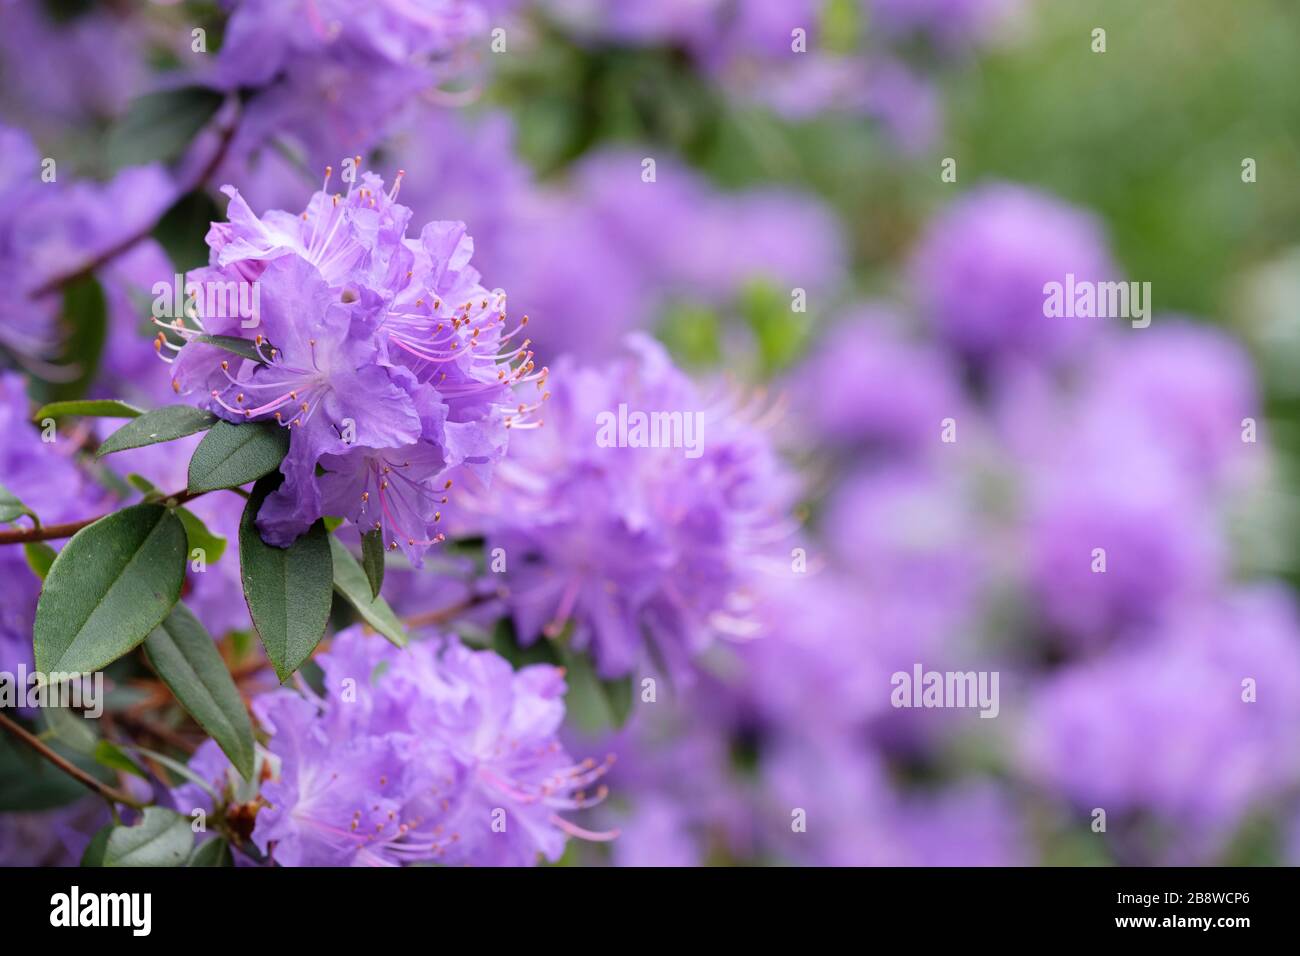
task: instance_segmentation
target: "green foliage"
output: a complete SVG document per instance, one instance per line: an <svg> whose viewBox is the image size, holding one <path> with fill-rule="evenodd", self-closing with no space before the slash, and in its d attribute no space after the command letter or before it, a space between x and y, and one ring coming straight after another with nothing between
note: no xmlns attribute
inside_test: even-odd
<svg viewBox="0 0 1300 956"><path fill-rule="evenodd" d="M78 399L83 396L96 376L107 336L107 307L103 289L94 276L83 276L68 283L63 290L59 325L64 335L58 363L61 367L60 379L54 382L37 381L33 383L33 393L39 400L49 402Z"/></svg>
<svg viewBox="0 0 1300 956"><path fill-rule="evenodd" d="M290 439L287 429L273 422L255 422L236 425L220 420L208 432L195 450L190 462L188 474L189 491L196 492L238 487L258 479L276 470L288 451Z"/></svg>
<svg viewBox="0 0 1300 956"><path fill-rule="evenodd" d="M186 538L184 527L175 514L160 505L144 503L113 513L80 530L66 545L51 565L38 603L34 632L35 667L42 672L95 672L134 648L162 621L179 598L185 570Z"/></svg>
<svg viewBox="0 0 1300 956"><path fill-rule="evenodd" d="M153 630L145 641L145 650L151 664L188 713L218 744L245 779L251 779L254 768L253 732L251 722L238 691L209 633L185 605L179 602L164 622Z"/></svg>
<svg viewBox="0 0 1300 956"><path fill-rule="evenodd" d="M381 590L385 572L385 553L381 529L373 529L362 536L362 566L371 589L371 593L374 598L378 598Z"/></svg>
<svg viewBox="0 0 1300 956"><path fill-rule="evenodd" d="M10 523L23 516L30 517L37 526L40 522L38 516L10 491L0 484L0 523Z"/></svg>
<svg viewBox="0 0 1300 956"><path fill-rule="evenodd" d="M217 423L217 418L206 411L187 405L171 405L145 412L112 434L101 444L96 453L97 457L128 449L166 442L207 430Z"/></svg>
<svg viewBox="0 0 1300 956"><path fill-rule="evenodd" d="M33 421L40 422L47 418L56 419L67 416L101 417L110 418L126 418L133 419L143 414L142 410L120 400L66 400L46 403L33 416Z"/></svg>
<svg viewBox="0 0 1300 956"><path fill-rule="evenodd" d="M265 498L280 483L281 475L274 474L257 481L241 518L239 540L243 590L255 628L280 680L285 681L306 661L321 639L328 623L334 584L334 568L330 545L323 523L319 521L288 548L278 548L265 543L256 528L255 519Z"/></svg>
<svg viewBox="0 0 1300 956"><path fill-rule="evenodd" d="M367 624L397 646L405 646L409 640L400 621L384 599L371 591L372 586L362 566L341 541L331 535L329 541L332 556L334 589L352 605Z"/></svg>
<svg viewBox="0 0 1300 956"><path fill-rule="evenodd" d="M84 797L88 792L86 787L46 761L24 744L0 732L0 812L17 812L40 811L61 807ZM107 783L111 778L108 770L86 756L56 740L50 742L51 749L83 770Z"/></svg>
<svg viewBox="0 0 1300 956"><path fill-rule="evenodd" d="M224 98L221 93L204 87L190 86L149 93L139 97L131 103L126 114L111 130L106 146L109 163L115 169L157 161L170 161L180 156L220 107Z"/></svg>
<svg viewBox="0 0 1300 956"><path fill-rule="evenodd" d="M170 867L184 865L190 856L193 845L193 833L188 819L173 811L159 807L148 807L142 813L141 819L136 826L108 826L97 833L82 858L81 865L85 867Z"/></svg>

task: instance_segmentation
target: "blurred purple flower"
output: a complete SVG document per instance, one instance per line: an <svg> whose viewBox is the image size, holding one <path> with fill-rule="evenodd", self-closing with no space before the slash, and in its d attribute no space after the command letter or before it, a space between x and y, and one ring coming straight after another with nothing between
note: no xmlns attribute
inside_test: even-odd
<svg viewBox="0 0 1300 956"><path fill-rule="evenodd" d="M1212 481L1231 472L1256 445L1243 441L1245 419L1254 419L1259 427L1258 442L1263 442L1263 409L1251 362L1243 347L1223 330L1170 316L1156 316L1151 328L1112 338L1096 356L1088 376L1088 400L1098 412L1119 419L1132 418L1149 430L1149 441L1169 449L1190 474Z"/></svg>
<svg viewBox="0 0 1300 956"><path fill-rule="evenodd" d="M544 632L555 637L571 622L573 648L592 652L602 677L626 675L642 658L648 641L674 671L720 633L752 634L747 608L766 573L789 568L793 482L773 453L764 432L751 421L752 412L709 401L671 362L662 348L644 335L630 336L626 356L600 370L563 364L543 428L515 439L510 456L500 466L491 497L477 503L489 550L504 548L509 601L520 638L528 644ZM622 405L629 411L675 413L683 424L682 442L688 420L696 431L693 448L613 446L597 436L603 419L610 428Z"/></svg>
<svg viewBox="0 0 1300 956"><path fill-rule="evenodd" d="M794 371L791 383L801 428L810 427L819 444L891 458L924 456L939 447L943 419L960 419L965 408L956 371L943 354L904 339L898 332L899 318L880 306L864 306L853 309L842 321L826 331L805 362Z"/></svg>
<svg viewBox="0 0 1300 956"><path fill-rule="evenodd" d="M1077 807L1106 809L1113 831L1125 815L1149 812L1187 837L1171 862L1207 862L1246 812L1284 794L1300 781L1294 735L1300 716L1300 632L1292 599L1279 588L1259 588L1232 594L1209 605L1191 602L1154 629L1146 640L1060 672L1039 687L1025 720L1022 756L1023 771Z"/></svg>
<svg viewBox="0 0 1300 956"><path fill-rule="evenodd" d="M764 281L784 293L801 287L811 296L833 287L842 275L845 256L838 227L827 211L810 198L782 190L752 190L737 194L719 193L693 172L663 157L657 159L654 182L642 182L642 157L625 149L594 154L574 169L567 190L542 194L527 206L511 246L514 255L502 271L516 308L543 322L536 342L550 354L568 353L586 361L612 357L626 332L648 326L660 308L675 301L721 307L729 306L749 281ZM602 276L599 284L589 281L593 273Z"/></svg>
<svg viewBox="0 0 1300 956"><path fill-rule="evenodd" d="M1051 365L1073 357L1085 341L1102 329L1107 320L1095 318L1050 318L1044 315L1044 285L1049 282L1065 283L1068 273L1077 281L1109 281L1114 273L1099 223L1091 215L1023 186L998 183L977 187L931 221L920 240L911 265L912 284L921 309L943 342L977 365L1015 359Z"/></svg>

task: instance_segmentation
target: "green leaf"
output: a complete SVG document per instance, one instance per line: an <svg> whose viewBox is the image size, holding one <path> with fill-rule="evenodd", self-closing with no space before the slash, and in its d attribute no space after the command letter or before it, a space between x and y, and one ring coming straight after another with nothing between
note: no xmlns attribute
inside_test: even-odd
<svg viewBox="0 0 1300 956"><path fill-rule="evenodd" d="M186 867L233 867L234 863L230 847L226 840L221 838L213 838L197 846L186 863Z"/></svg>
<svg viewBox="0 0 1300 956"><path fill-rule="evenodd" d="M165 493L145 477L136 473L130 473L125 477L129 485L142 493L147 501L156 502L161 500Z"/></svg>
<svg viewBox="0 0 1300 956"><path fill-rule="evenodd" d="M603 680L598 677L588 657L563 646L558 648L568 687L566 698L566 713L581 730L594 733L612 727L616 729L623 725L630 713L633 695L631 676L616 680Z"/></svg>
<svg viewBox="0 0 1300 956"><path fill-rule="evenodd" d="M176 774L206 793L218 802L222 797L210 782L183 763L156 751L137 745L127 745L127 749L134 751L157 763Z"/></svg>
<svg viewBox="0 0 1300 956"><path fill-rule="evenodd" d="M92 274L69 281L63 288L59 324L65 335L57 362L60 369L57 381L38 381L33 383L32 394L37 401L50 402L70 401L82 398L95 378L107 336L107 307L102 287Z"/></svg>
<svg viewBox="0 0 1300 956"><path fill-rule="evenodd" d="M0 734L0 812L42 811L66 805L86 796L89 791L84 785L40 757L26 745L4 734ZM111 782L111 774L92 760L57 741L50 741L51 747L63 757L98 779Z"/></svg>
<svg viewBox="0 0 1300 956"><path fill-rule="evenodd" d="M149 93L136 98L129 106L126 113L109 132L107 140L107 155L111 166L115 169L157 161L166 162L177 158L222 105L222 93L203 87L191 86Z"/></svg>
<svg viewBox="0 0 1300 956"><path fill-rule="evenodd" d="M43 672L95 672L137 646L166 616L179 597L185 571L186 541L184 526L174 514L158 504L139 504L109 515L80 530L59 553L50 568L38 602L34 632L35 668Z"/></svg>
<svg viewBox="0 0 1300 956"><path fill-rule="evenodd" d="M97 449L96 458L115 452L175 440L210 428L219 420L209 412L187 405L172 405L146 412L113 433Z"/></svg>
<svg viewBox="0 0 1300 956"><path fill-rule="evenodd" d="M109 837L116 828L112 823L98 830L86 848L80 861L80 866L84 868L102 867Z"/></svg>
<svg viewBox="0 0 1300 956"><path fill-rule="evenodd" d="M40 422L47 418L55 419L66 416L75 416L134 419L144 414L142 410L119 400L68 400L51 402L41 407L33 417L33 421Z"/></svg>
<svg viewBox="0 0 1300 956"><path fill-rule="evenodd" d="M44 542L26 542L23 547L27 562L33 571L43 581L47 576L50 568L57 555L54 549Z"/></svg>
<svg viewBox="0 0 1300 956"><path fill-rule="evenodd" d="M378 598L381 591L385 570L385 554L381 529L374 529L362 536L362 566L371 589L372 596Z"/></svg>
<svg viewBox="0 0 1300 956"><path fill-rule="evenodd" d="M183 603L178 603L166 619L145 639L145 650L151 664L185 709L218 744L245 779L251 779L254 765L254 754L252 725L239 693L211 637L201 623Z"/></svg>
<svg viewBox="0 0 1300 956"><path fill-rule="evenodd" d="M175 271L182 274L208 264L209 250L204 239L210 223L221 220L225 215L204 189L195 189L178 199L163 216L154 229L152 235L161 245L174 265Z"/></svg>
<svg viewBox="0 0 1300 956"><path fill-rule="evenodd" d="M208 432L191 457L188 474L189 491L195 492L242 486L276 470L289 450L289 430L273 422L255 422L236 425L221 420Z"/></svg>
<svg viewBox="0 0 1300 956"><path fill-rule="evenodd" d="M147 780L149 779L147 772L132 760L121 748L109 741L101 739L97 742L93 754L94 759L100 764L110 769L130 773Z"/></svg>
<svg viewBox="0 0 1300 956"><path fill-rule="evenodd" d="M102 838L97 834L83 859L83 865L98 865L106 867L164 867L184 865L190 855L193 844L193 833L188 819L173 811L152 805L144 809L140 822L135 827L114 826L101 841L102 852L90 852Z"/></svg>
<svg viewBox="0 0 1300 956"><path fill-rule="evenodd" d="M192 341L205 343L232 353L243 358L262 364L269 364L269 351L266 355L260 350L264 347L258 345L254 340L236 336L203 334L192 337Z"/></svg>
<svg viewBox="0 0 1300 956"><path fill-rule="evenodd" d="M201 549L204 554L204 560L208 563L215 563L224 555L228 542L226 538L211 531L199 517L185 507L176 507L176 512L186 531L188 547L191 555L195 549Z"/></svg>
<svg viewBox="0 0 1300 956"><path fill-rule="evenodd" d="M278 548L265 543L256 528L255 519L266 496L278 486L282 476L275 474L260 480L254 488L241 518L239 540L243 589L254 625L282 683L309 657L323 635L328 621L333 591L333 564L330 547L323 524L319 521L288 548Z"/></svg>
<svg viewBox="0 0 1300 956"><path fill-rule="evenodd" d="M365 622L397 646L402 647L408 643L408 638L400 621L385 600L371 593L371 585L361 565L342 542L330 535L329 540L332 553L334 589L357 610Z"/></svg>
<svg viewBox="0 0 1300 956"><path fill-rule="evenodd" d="M29 516L38 527L40 523L38 516L10 491L0 484L0 523L9 523L24 515Z"/></svg>
<svg viewBox="0 0 1300 956"><path fill-rule="evenodd" d="M51 737L61 743L69 749L92 759L100 739L96 722L84 717L78 712L66 707L45 707L39 711L47 729L48 739Z"/></svg>

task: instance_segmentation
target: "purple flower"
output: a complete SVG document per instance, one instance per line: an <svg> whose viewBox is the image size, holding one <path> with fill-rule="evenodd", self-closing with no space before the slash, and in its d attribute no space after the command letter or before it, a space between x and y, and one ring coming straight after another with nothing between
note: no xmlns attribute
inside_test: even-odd
<svg viewBox="0 0 1300 956"><path fill-rule="evenodd" d="M965 403L960 393L956 370L943 354L903 338L898 331L902 321L888 309L875 305L855 308L844 320L827 331L805 362L793 373L791 388L797 399L800 422L810 424L819 442L869 454L888 456L926 456L941 448L942 422L947 418L962 419Z"/></svg>
<svg viewBox="0 0 1300 956"><path fill-rule="evenodd" d="M222 48L207 79L216 88L254 90L219 174L224 179L242 183L258 209L288 203L303 185L293 168L313 169L370 151L416 97L431 95L439 82L462 75L468 67L462 55L469 39L486 31L486 15L479 5L468 0L382 0L359 7L336 0L237 0L231 15Z"/></svg>
<svg viewBox="0 0 1300 956"><path fill-rule="evenodd" d="M1072 273L1076 282L1109 280L1113 273L1100 225L1088 214L1038 192L1012 184L990 184L968 193L932 221L921 239L911 264L912 284L924 314L946 345L977 365L1016 359L1051 365L1072 356L1087 339L1101 329L1106 319L1046 317L1044 285L1050 282L1065 283Z"/></svg>
<svg viewBox="0 0 1300 956"><path fill-rule="evenodd" d="M721 633L752 634L752 592L774 570L790 568L792 480L775 457L752 409L730 410L725 402L711 401L671 364L662 348L645 336L633 335L625 357L601 369L566 368L551 400L545 428L515 439L511 458L499 469L491 497L477 502L490 549L504 548L509 602L521 640L531 642L543 633L556 637L571 622L573 648L592 652L603 677L627 674L642 659L647 639L674 670ZM680 433L651 447L618 424L621 415L675 414Z"/></svg>
<svg viewBox="0 0 1300 956"><path fill-rule="evenodd" d="M0 113L35 133L44 142L47 132L66 136L69 128L86 128L122 113L131 97L142 91L148 77L145 61L145 33L133 11L89 9L62 23L56 23L46 12L48 5L27 0L0 0L5 29L0 32L0 75L6 77L0 97ZM72 63L93 64L93 69L67 69Z"/></svg>
<svg viewBox="0 0 1300 956"><path fill-rule="evenodd" d="M1261 400L1250 361L1243 347L1220 329L1170 316L1156 316L1151 328L1113 339L1095 357L1086 400L1099 412L1121 420L1135 417L1140 425L1149 428L1151 441L1169 449L1189 473L1211 480L1239 472L1249 451L1262 445L1264 434L1257 434L1258 445L1245 441L1247 419L1254 419L1262 432Z"/></svg>
<svg viewBox="0 0 1300 956"><path fill-rule="evenodd" d="M510 261L502 267L515 307L543 322L538 341L551 354L568 353L587 362L612 357L626 332L647 327L665 305L679 301L722 308L730 305L749 281L773 284L783 297L796 287L815 297L833 287L843 273L844 255L839 229L825 209L805 196L782 190L754 190L737 194L720 194L696 174L663 156L657 160L654 182L642 182L641 154L618 149L595 154L576 167L567 190L544 193L526 205L511 246ZM601 275L600 283L590 282L592 273Z"/></svg>
<svg viewBox="0 0 1300 956"><path fill-rule="evenodd" d="M811 740L789 735L775 744L764 768L772 826L771 841L784 857L804 865L837 866L1001 866L1023 864L1027 855L1016 808L1007 795L990 783L962 781L936 796L915 796L896 791L889 783L884 766L875 754L836 738ZM795 812L803 813L804 830L794 830Z"/></svg>
<svg viewBox="0 0 1300 956"><path fill-rule="evenodd" d="M94 259L155 220L174 199L175 191L170 178L157 166L129 168L107 184L42 180L41 160L24 132L0 126L0 147L10 159L0 177L0 278L8 291L0 308L0 343L20 361L40 372L51 371L44 361L57 353L61 332L55 324L61 301L57 292L36 295L49 282ZM145 290L171 272L159 245L147 239L96 272L105 294L111 328L129 327L138 311L131 301L132 290Z"/></svg>
<svg viewBox="0 0 1300 956"><path fill-rule="evenodd" d="M1106 809L1110 832L1123 831L1123 820L1139 813L1155 814L1156 822L1176 827L1187 840L1174 863L1211 860L1243 814L1287 793L1300 780L1293 731L1300 719L1300 638L1293 601L1281 590L1264 588L1235 593L1209 604L1192 603L1152 630L1142 642L1061 672L1040 687L1025 721L1022 750L1025 772L1081 810Z"/></svg>
<svg viewBox="0 0 1300 956"><path fill-rule="evenodd" d="M453 639L428 639L401 651L355 627L338 635L318 660L325 672L325 694L320 698L279 690L255 699L254 711L271 736L267 747L273 771L261 787L252 839L260 851L287 866L386 865L434 861L451 864L530 865L541 855L552 862L562 854L567 836L607 840L611 834L589 832L560 814L600 802L604 788L597 785L608 766L594 761L573 762L555 736L564 714L562 671L542 664L516 671L490 651L471 651ZM199 768L206 778L221 780L221 760L209 749L213 765ZM196 791L176 795L179 802L206 799Z"/></svg>
<svg viewBox="0 0 1300 956"><path fill-rule="evenodd" d="M1030 592L1045 621L1072 645L1093 645L1122 635L1130 628L1148 623L1176 603L1213 592L1224 569L1223 516L1206 498L1199 483L1163 448L1154 443L1137 415L1117 415L1103 407L1086 407L1078 417L1057 419L1038 459L1021 463L1026 478L1024 530Z"/></svg>
<svg viewBox="0 0 1300 956"><path fill-rule="evenodd" d="M545 383L546 369L536 369L527 339L517 342L521 327L505 331L504 293L486 291L469 262L474 247L461 223L430 223L416 239L405 236L411 212L369 174L345 196L317 193L301 217L274 210L258 218L233 189L229 223L215 224L208 235L212 265L189 275L201 288L239 286L244 302L258 302L257 315L198 315L198 328L177 321L163 327L190 340L176 355L172 383L178 393L201 393L200 404L232 422L272 420L291 430L290 451L281 467L285 482L267 499L259 516L259 529L270 543L286 546L324 514L344 516L363 529L379 528L389 549L401 549L417 566L427 547L443 538L437 526L453 475L464 473L484 480L504 450L507 429L527 421L531 408L515 398L513 387L526 382ZM196 338L199 331L248 339L264 360L244 359ZM159 345L174 348L160 332Z"/></svg>
<svg viewBox="0 0 1300 956"><path fill-rule="evenodd" d="M112 821L103 801L87 796L63 807L41 812L0 813L0 867L76 867L95 832Z"/></svg>

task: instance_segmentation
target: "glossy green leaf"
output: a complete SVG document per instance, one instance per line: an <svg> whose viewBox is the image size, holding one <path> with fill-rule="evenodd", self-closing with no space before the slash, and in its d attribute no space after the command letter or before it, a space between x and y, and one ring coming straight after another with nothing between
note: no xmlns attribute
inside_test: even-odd
<svg viewBox="0 0 1300 956"><path fill-rule="evenodd" d="M266 497L279 483L282 477L276 474L260 480L255 487L241 518L239 541L243 589L254 625L281 681L286 680L310 655L323 635L328 621L334 584L333 563L329 541L322 522L318 522L287 549L265 544L255 526L256 515Z"/></svg>
<svg viewBox="0 0 1300 956"><path fill-rule="evenodd" d="M57 554L53 548L44 542L27 542L23 544L25 557L29 566L37 576L44 580Z"/></svg>
<svg viewBox="0 0 1300 956"><path fill-rule="evenodd" d="M287 453L290 440L288 430L273 422L253 422L236 425L221 420L208 432L191 457L188 474L189 491L195 492L242 486L276 470Z"/></svg>
<svg viewBox="0 0 1300 956"><path fill-rule="evenodd" d="M41 811L63 806L85 797L89 792L84 785L54 766L23 743L0 731L0 812ZM50 746L63 757L97 778L107 782L112 781L110 772L86 756L68 748L59 741L50 741Z"/></svg>
<svg viewBox="0 0 1300 956"><path fill-rule="evenodd" d="M0 523L10 523L23 516L30 517L39 526L39 517L6 487L0 484Z"/></svg>
<svg viewBox="0 0 1300 956"><path fill-rule="evenodd" d="M254 757L252 725L237 688L210 635L184 603L179 603L168 616L145 640L145 650L151 664L182 706L217 743L246 780L253 775Z"/></svg>
<svg viewBox="0 0 1300 956"><path fill-rule="evenodd" d="M223 94L205 87L187 86L144 94L130 103L125 114L109 131L106 147L109 163L115 169L157 161L167 162L178 157L222 105Z"/></svg>
<svg viewBox="0 0 1300 956"><path fill-rule="evenodd" d="M107 768L133 774L143 779L149 780L149 774L129 757L127 753L115 744L107 740L99 739L96 744L93 754L94 759L100 764Z"/></svg>
<svg viewBox="0 0 1300 956"><path fill-rule="evenodd" d="M169 809L152 806L145 809L138 824L134 826L113 826L103 838L97 835L83 860L83 865L97 865L107 867L167 867L184 865L189 858L193 845L193 833L188 819Z"/></svg>
<svg viewBox="0 0 1300 956"><path fill-rule="evenodd" d="M224 554L228 544L227 537L212 532L200 518L186 507L177 507L175 510L186 531L190 558L197 549L201 550L207 563L216 563Z"/></svg>
<svg viewBox="0 0 1300 956"><path fill-rule="evenodd" d="M253 340L237 336L202 334L193 337L192 341L208 344L249 360L262 364L268 364L270 356L269 348L264 352L265 346L260 346Z"/></svg>
<svg viewBox="0 0 1300 956"><path fill-rule="evenodd" d="M52 403L68 402L82 399L96 376L106 341L108 327L107 304L102 287L93 275L83 275L68 281L63 287L59 324L62 336L56 365L60 368L55 380L45 381L38 380L33 383L32 394L37 401ZM132 417L124 414L113 417Z"/></svg>
<svg viewBox="0 0 1300 956"><path fill-rule="evenodd" d="M170 441L209 429L219 420L212 413L187 405L172 405L146 412L108 436L96 451L96 458L119 451Z"/></svg>
<svg viewBox="0 0 1300 956"><path fill-rule="evenodd" d="M80 530L59 553L50 568L39 599L33 631L36 668L44 673L97 671L138 645L166 616L179 597L185 571L186 541L184 526L174 514L158 504L139 504L111 514Z"/></svg>
<svg viewBox="0 0 1300 956"><path fill-rule="evenodd" d="M329 539L333 562L334 589L356 609L366 623L397 646L406 646L408 638L400 621L385 600L372 594L370 583L361 565L342 542L331 535Z"/></svg>
<svg viewBox="0 0 1300 956"><path fill-rule="evenodd" d="M40 422L47 418L57 419L66 416L73 416L134 419L144 414L143 410L118 400L68 400L48 403L40 408L33 417L33 421Z"/></svg>
<svg viewBox="0 0 1300 956"><path fill-rule="evenodd" d="M614 680L600 679L587 655L575 652L566 647L558 648L560 659L565 669L565 679L568 689L565 700L567 716L582 730L592 732L621 727L629 716L633 698L632 682L630 677Z"/></svg>
<svg viewBox="0 0 1300 956"><path fill-rule="evenodd" d="M362 566L371 589L371 595L377 599L381 591L385 570L385 553L381 529L373 529L362 536Z"/></svg>
<svg viewBox="0 0 1300 956"><path fill-rule="evenodd" d="M186 863L187 867L233 867L234 863L230 847L225 839L215 837L197 846Z"/></svg>

